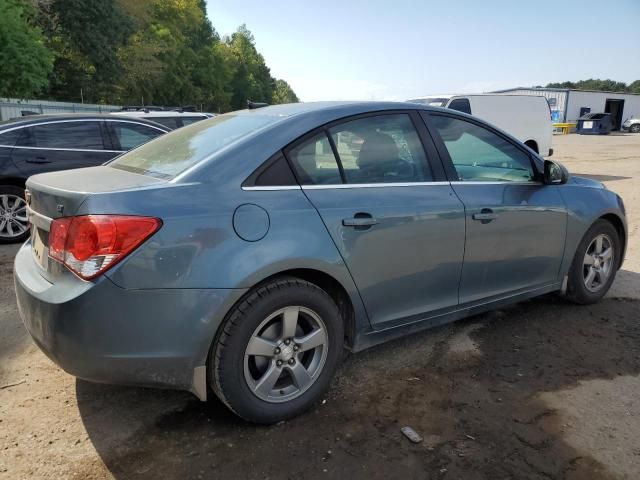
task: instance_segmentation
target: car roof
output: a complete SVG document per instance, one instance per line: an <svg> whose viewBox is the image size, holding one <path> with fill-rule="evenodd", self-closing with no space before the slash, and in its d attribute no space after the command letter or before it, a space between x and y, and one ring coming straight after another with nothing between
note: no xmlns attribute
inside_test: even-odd
<svg viewBox="0 0 640 480"><path fill-rule="evenodd" d="M11 119L0 122L0 131L38 124L47 122L64 121L75 120L73 121L92 120L112 120L119 119L129 121L135 120L130 117L107 114L88 114L70 113L68 114L58 114L32 115ZM165 131L171 130L165 126L155 122L139 118L135 118L136 122L159 128Z"/></svg>
<svg viewBox="0 0 640 480"><path fill-rule="evenodd" d="M208 115L202 112L183 112L166 110L164 111L149 111L139 110L137 111L116 111L110 113L111 116L118 115L137 118L160 117L199 117L208 118Z"/></svg>
<svg viewBox="0 0 640 480"><path fill-rule="evenodd" d="M357 113L370 111L371 112L387 110L428 109L438 108L419 104L410 104L405 102L383 101L321 101L319 102L296 103L275 105L251 109L239 110L231 113L238 115L265 115L283 117L288 117L322 112L325 113L334 112L341 115L343 114L347 115L351 112Z"/></svg>

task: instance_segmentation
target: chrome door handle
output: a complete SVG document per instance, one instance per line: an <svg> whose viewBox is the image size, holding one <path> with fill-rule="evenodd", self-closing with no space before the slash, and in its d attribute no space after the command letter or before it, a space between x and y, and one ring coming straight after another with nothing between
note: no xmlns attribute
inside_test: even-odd
<svg viewBox="0 0 640 480"><path fill-rule="evenodd" d="M472 216L473 220L482 221L480 222L487 223L497 218L497 214L494 213L491 209L487 208L483 208L480 213L474 213Z"/></svg>
<svg viewBox="0 0 640 480"><path fill-rule="evenodd" d="M355 217L353 218L347 218L342 220L343 226L358 227L369 227L378 224L377 218L369 217Z"/></svg>

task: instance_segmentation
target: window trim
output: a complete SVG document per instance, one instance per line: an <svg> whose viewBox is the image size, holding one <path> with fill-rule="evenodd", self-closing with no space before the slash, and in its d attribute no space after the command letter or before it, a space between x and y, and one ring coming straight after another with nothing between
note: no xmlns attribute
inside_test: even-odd
<svg viewBox="0 0 640 480"><path fill-rule="evenodd" d="M158 127L141 122L128 120L101 118L90 118L88 119L74 119L54 120L42 122L36 122L5 129L0 133L6 133L12 131L34 127L42 125L64 123L75 122L113 122L115 121L131 123L148 126L149 127L158 130L164 134L169 133L171 130L166 131ZM10 148L43 150L60 151L89 152L101 152L122 153L127 151L125 150L106 149L107 145L103 134L102 138L105 149L100 150L92 149L62 148L21 146L12 146L0 144L0 147ZM110 147L113 148L113 142L109 142L111 143Z"/></svg>
<svg viewBox="0 0 640 480"><path fill-rule="evenodd" d="M543 184L542 177L541 167L525 146L518 141L511 138L491 125L476 118L473 118L465 114L455 114L455 109L451 112L445 111L436 111L421 110L420 115L423 119L426 126L438 152L444 166L447 178L452 185L495 184L507 185L512 184ZM483 182L461 181L456 170L447 148L439 133L430 119L435 116L441 116L448 117L467 122L490 131L519 150L526 155L529 160L534 176L533 180L521 182Z"/></svg>
<svg viewBox="0 0 640 480"><path fill-rule="evenodd" d="M370 188L375 185L389 186L429 185L438 184L445 179L444 171L437 167L442 167L438 152L433 144L432 139L426 136L427 131L424 127L424 122L420 122L420 116L415 109L395 109L391 110L380 110L351 115L337 119L317 127L294 140L284 147L282 151L299 185L304 189L311 187L323 187L322 189L355 187L353 188ZM420 141L426 160L424 167L429 169L433 180L428 182L373 183L347 183L343 170L342 162L329 132L330 129L342 124L364 118L387 115L398 115L401 114L406 115L410 120ZM315 185L303 185L294 166L290 156L291 150L313 137L322 133L329 139L329 141L342 178L343 183L337 184Z"/></svg>

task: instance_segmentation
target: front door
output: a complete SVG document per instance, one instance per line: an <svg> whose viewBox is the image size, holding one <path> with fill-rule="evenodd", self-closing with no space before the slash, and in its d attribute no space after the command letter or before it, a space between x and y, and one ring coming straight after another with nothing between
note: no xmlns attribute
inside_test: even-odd
<svg viewBox="0 0 640 480"><path fill-rule="evenodd" d="M431 114L428 120L451 177L454 191L464 204L466 211L466 231L465 254L460 285L460 304L553 284L557 282L564 248L567 214L558 186L544 184L538 180L539 174L528 152L514 141L479 122L451 115Z"/></svg>
<svg viewBox="0 0 640 480"><path fill-rule="evenodd" d="M286 151L308 198L317 209L357 285L372 324L378 327L419 319L429 312L457 305L457 293L464 246L464 208L447 181L437 181L416 128L416 119L405 113L371 115L350 119L315 133Z"/></svg>

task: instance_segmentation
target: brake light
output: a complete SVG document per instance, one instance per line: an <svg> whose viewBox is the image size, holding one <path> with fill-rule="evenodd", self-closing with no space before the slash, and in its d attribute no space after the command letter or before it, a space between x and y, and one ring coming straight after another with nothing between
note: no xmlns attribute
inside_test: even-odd
<svg viewBox="0 0 640 480"><path fill-rule="evenodd" d="M87 216L65 217L56 219L52 222L49 234L49 257L63 264L82 279L89 280L94 278L103 273L134 250L161 227L162 223L160 219L149 217L114 215L85 215Z"/></svg>

